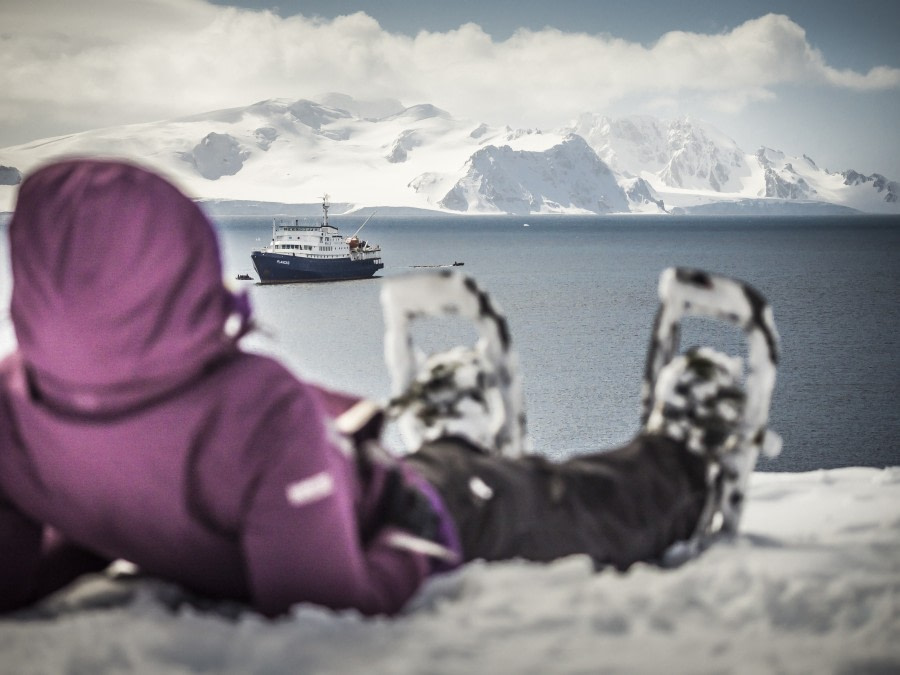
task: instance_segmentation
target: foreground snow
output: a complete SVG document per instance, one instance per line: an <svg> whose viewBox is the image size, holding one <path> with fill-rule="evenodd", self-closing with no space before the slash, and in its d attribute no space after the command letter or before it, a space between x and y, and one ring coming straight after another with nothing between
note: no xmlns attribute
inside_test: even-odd
<svg viewBox="0 0 900 675"><path fill-rule="evenodd" d="M475 564L431 582L399 619L364 619L353 613L337 613L302 605L289 618L270 623L247 611L229 619L227 605L203 611L187 603L178 589L154 581L118 582L90 576L26 616L0 622L0 673L275 673L591 673L704 672L879 673L900 671L900 469L849 468L801 474L754 474L741 537L734 542L717 544L698 559L672 571L639 564L626 573L592 573L588 560L578 555L547 566L527 563Z"/></svg>

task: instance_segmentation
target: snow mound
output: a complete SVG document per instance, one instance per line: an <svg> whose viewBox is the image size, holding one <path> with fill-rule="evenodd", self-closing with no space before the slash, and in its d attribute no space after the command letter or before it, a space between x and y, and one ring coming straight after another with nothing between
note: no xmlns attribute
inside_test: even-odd
<svg viewBox="0 0 900 675"><path fill-rule="evenodd" d="M518 561L471 564L454 573L432 579L400 617L366 619L353 612L335 612L302 604L287 618L270 622L233 604L201 602L173 586L156 581L87 577L34 610L0 621L1 672L20 673L74 672L381 673L674 673L884 673L900 671L898 596L900 581L900 469L848 468L800 474L754 474L740 537L715 545L700 557L674 570L639 564L626 573L594 572L587 557L575 556L546 565Z"/></svg>

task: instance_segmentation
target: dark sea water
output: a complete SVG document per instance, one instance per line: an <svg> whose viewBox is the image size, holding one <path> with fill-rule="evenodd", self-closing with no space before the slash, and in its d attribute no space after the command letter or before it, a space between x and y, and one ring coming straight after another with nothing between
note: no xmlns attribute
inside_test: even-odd
<svg viewBox="0 0 900 675"><path fill-rule="evenodd" d="M784 437L784 451L778 459L760 462L759 469L793 471L853 465L882 466L900 464L900 223L899 218L634 218L511 217L436 219L374 218L363 234L383 246L386 276L409 273L411 266L465 262L464 271L475 278L507 313L524 376L530 433L536 450L556 458L623 444L638 428L641 375L657 299L657 276L667 265L691 266L741 278L756 286L771 301L782 340L782 361L774 398L770 425ZM266 287L247 283L261 322L271 333L271 338L254 337L254 347L281 355L298 371L319 382L377 397L388 396L388 376L384 367L379 280ZM219 218L228 276L252 270L247 251L268 239L271 221L265 218ZM684 345L709 343L734 352L742 349L735 331L695 319L685 330ZM421 337L423 344L443 346L434 333L445 331L447 346L472 335L455 325L441 325ZM336 218L343 231L355 229L362 220Z"/></svg>
<svg viewBox="0 0 900 675"><path fill-rule="evenodd" d="M384 277L411 272L411 266L465 262L463 270L478 281L507 314L524 376L529 427L535 450L559 458L623 444L638 429L641 375L657 299L657 276L667 265L692 266L740 278L757 287L771 302L782 339L782 356L770 424L785 440L780 458L760 461L759 470L800 471L853 465L900 466L900 218L862 217L803 218L551 217L393 218L375 216L361 235L383 247ZM250 347L280 356L299 374L331 386L379 398L388 396L389 380L383 361L383 325L379 303L380 279L361 281L273 286L234 281L249 291L263 331L249 338ZM252 270L248 252L268 241L272 221L265 217L222 217L217 219L227 279ZM696 319L685 331L684 345L708 344L739 352L741 340L733 330ZM443 323L423 331L419 339L432 348L472 339L472 332L459 324ZM6 307L9 282L4 236L0 298ZM349 235L363 220L338 216L333 221Z"/></svg>

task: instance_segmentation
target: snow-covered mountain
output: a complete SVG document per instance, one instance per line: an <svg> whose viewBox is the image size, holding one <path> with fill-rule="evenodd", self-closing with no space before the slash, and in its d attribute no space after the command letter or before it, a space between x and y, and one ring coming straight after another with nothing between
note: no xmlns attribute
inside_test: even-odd
<svg viewBox="0 0 900 675"><path fill-rule="evenodd" d="M733 140L709 126L686 118L669 122L646 116L638 116L615 119L593 114L580 116L572 131L587 139L599 156L613 168L626 176L644 176L655 179L661 186L693 190L733 193L742 190L744 180L751 175L752 169L743 153Z"/></svg>
<svg viewBox="0 0 900 675"><path fill-rule="evenodd" d="M635 116L615 119L595 114L583 114L569 129L585 138L600 158L622 177L635 177L644 180L667 206L680 207L678 211L697 210L744 213L751 212L784 211L792 204L794 213L800 210L823 213L828 205L847 207L864 212L899 213L900 185L878 174L864 176L854 171L833 172L820 169L809 156L789 157L779 151L761 147L755 154L747 154L731 139L708 124L688 118L667 121L645 116Z"/></svg>
<svg viewBox="0 0 900 675"><path fill-rule="evenodd" d="M580 136L570 134L560 143L544 151L515 150L509 145L500 146L488 145L475 152L466 163L464 175L439 202L440 206L449 210L520 214L573 212L578 213L598 213L627 212L629 208L626 195L610 168L600 159ZM416 186L429 182L430 177L421 177Z"/></svg>
<svg viewBox="0 0 900 675"><path fill-rule="evenodd" d="M863 211L874 210L888 212L897 212L897 206L900 201L900 184L890 181L880 174L865 176L854 171L830 172L821 170L811 158L805 155L801 157L787 157L781 152L762 147L755 155L764 171L765 188L759 192L759 196L787 199L807 199L841 204Z"/></svg>
<svg viewBox="0 0 900 675"><path fill-rule="evenodd" d="M101 129L0 149L0 210L11 210L22 175L56 157L77 155L126 157L161 171L197 199L296 204L313 203L326 192L350 209L368 206L416 208L448 213L566 213L687 212L714 207L718 212L772 212L789 206L803 210L817 206L819 212L834 205L867 212L900 213L900 185L878 174L866 177L854 171L832 172L820 169L809 157L793 158L765 147L749 155L726 135L704 123L687 118L669 121L643 116L614 119L591 113L555 131L494 127L463 119L428 104L405 107L395 100L358 101L344 94L325 94L316 101L278 99L166 121Z"/></svg>

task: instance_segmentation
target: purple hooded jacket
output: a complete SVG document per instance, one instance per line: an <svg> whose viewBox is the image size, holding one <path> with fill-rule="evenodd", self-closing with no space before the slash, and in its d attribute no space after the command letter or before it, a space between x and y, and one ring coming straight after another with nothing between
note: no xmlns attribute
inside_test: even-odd
<svg viewBox="0 0 900 675"><path fill-rule="evenodd" d="M372 613L395 613L416 590L433 566L425 556L394 545L397 529L376 520L384 472L362 481L348 441L335 430L332 419L356 400L329 393L298 380L274 360L241 352L235 344L247 328L249 310L224 288L215 233L197 206L160 177L131 165L108 161L74 160L45 167L23 182L9 231L14 283L10 309L19 347L0 366L0 610L33 599L50 530L105 560L127 559L147 573L175 581L206 595L247 601L264 614L275 615L302 601Z"/></svg>

